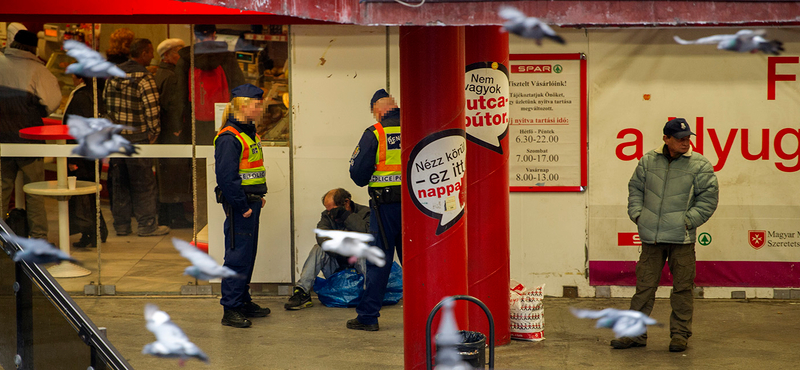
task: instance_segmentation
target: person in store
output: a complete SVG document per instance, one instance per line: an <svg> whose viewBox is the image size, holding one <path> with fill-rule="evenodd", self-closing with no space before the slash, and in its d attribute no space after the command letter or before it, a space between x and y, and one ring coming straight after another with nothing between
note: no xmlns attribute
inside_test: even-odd
<svg viewBox="0 0 800 370"><path fill-rule="evenodd" d="M24 128L43 125L43 119L59 107L62 99L61 92L57 79L45 66L36 55L37 51L38 38L35 33L20 29L15 35L14 40L0 55L0 116L0 143L30 143L35 142L19 137L19 130ZM2 215L7 213L18 170L22 171L24 184L45 180L43 158L29 157L1 157L0 164L2 183ZM30 237L47 239L48 225L43 196L39 195L26 194L26 207Z"/></svg>
<svg viewBox="0 0 800 370"><path fill-rule="evenodd" d="M671 311L669 352L681 352L687 349L688 340L692 333L694 281L696 273L695 241L697 228L709 220L717 208L719 193L718 182L712 165L705 157L691 149L691 138L694 134L684 118L676 118L667 122L663 129L664 145L645 154L640 160L628 184L628 216L637 226L641 244L641 252L636 268L636 291L631 300L630 309L650 315L654 306L655 297L665 263L669 266L673 279L673 288L670 294ZM647 333L637 337L624 337L612 340L610 344L615 350L646 346Z"/></svg>
<svg viewBox="0 0 800 370"><path fill-rule="evenodd" d="M356 330L379 331L378 318L389 279L395 249L402 262L401 207L401 172L400 111L395 101L384 89L379 89L373 96L370 102L370 110L377 123L366 129L352 155L350 162L350 176L357 186L368 185L371 213L369 225L377 246L384 251L387 262L382 268L367 262L366 286L364 296L355 310L359 316L346 322L346 328Z"/></svg>
<svg viewBox="0 0 800 370"><path fill-rule="evenodd" d="M220 302L223 307L222 325L240 328L250 327L252 323L248 318L268 316L270 308L263 308L253 302L249 292L249 287L255 263L258 243L259 225L261 210L266 203L265 196L267 192L266 176L260 139L257 134L254 122L260 118L264 111L263 100L263 90L251 84L245 84L233 88L232 99L223 112L225 123L214 139L215 172L216 176L218 200L222 203L226 218L224 224L225 246L224 265L236 271L243 278L231 278L222 280Z"/></svg>
<svg viewBox="0 0 800 370"><path fill-rule="evenodd" d="M154 56L153 44L147 39L136 39L130 44L131 59L118 67L126 72L127 78L113 77L108 79L104 91L104 98L109 118L114 123L133 127L133 130L123 130L120 134L134 144L153 144L161 132L160 117L159 96L154 77L145 68L151 61ZM109 161L109 176L112 180L112 210L115 231L118 236L126 236L132 232L131 217L136 216L138 229L137 233L140 237L168 235L170 227L157 224L157 191L155 175L153 173L153 158L136 157L113 157Z"/></svg>
<svg viewBox="0 0 800 370"><path fill-rule="evenodd" d="M159 204L159 224L168 226L172 229L192 228L191 215L186 213L184 204L191 206L192 198L192 163L190 158L159 158L156 162L156 172L158 184ZM176 65L180 57L178 53L185 45L184 41L178 38L170 38L161 42L156 49L157 55L161 58L155 77L160 99L159 103L161 116L161 132L156 143L165 144L180 144L183 129L182 116L183 108L177 92L178 87L175 72Z"/></svg>
<svg viewBox="0 0 800 370"><path fill-rule="evenodd" d="M344 269L354 267L362 275L365 271L365 260L359 260L357 264L350 264L347 257L324 251L320 247L327 238L316 236L317 242L312 248L303 266L301 274L292 295L283 307L288 310L297 310L314 306L309 293L313 287L316 276L321 272L327 278ZM338 188L327 191L321 200L325 208L317 225L317 229L328 230L338 230L365 233L369 233L370 208L366 206L358 204L352 201L350 192L342 188Z"/></svg>
<svg viewBox="0 0 800 370"><path fill-rule="evenodd" d="M109 43L110 43L109 47L106 51L106 59L111 62L118 65L128 61L130 57L130 48L135 36L131 30L127 28L121 28L114 31L110 36Z"/></svg>
<svg viewBox="0 0 800 370"><path fill-rule="evenodd" d="M230 100L232 89L245 83L244 75L238 64L234 53L228 50L227 42L216 41L216 26L208 24L195 25L194 31L197 42L194 46L194 71L195 107L190 103L191 71L190 48L184 48L179 51L180 58L177 63L175 71L177 78L179 99L183 104L183 143L191 143L191 125L193 112L196 126L196 140L198 145L210 145L215 136L216 130L214 119L214 103L226 103Z"/></svg>
<svg viewBox="0 0 800 370"><path fill-rule="evenodd" d="M76 248L97 247L97 210L95 193L86 195L71 196L69 200L69 218L70 234L81 233L81 239L72 246ZM72 75L75 88L71 93L66 104L63 120L63 124L68 124L70 114L85 117L95 117L95 97L93 79L79 75ZM75 176L77 180L95 182L95 161L81 158L68 158L68 176ZM101 242L106 242L108 234L108 229L102 212L99 213ZM102 117L106 112L105 105L103 99L97 99L97 107L98 117ZM102 93L105 83L105 79L97 79L97 93Z"/></svg>

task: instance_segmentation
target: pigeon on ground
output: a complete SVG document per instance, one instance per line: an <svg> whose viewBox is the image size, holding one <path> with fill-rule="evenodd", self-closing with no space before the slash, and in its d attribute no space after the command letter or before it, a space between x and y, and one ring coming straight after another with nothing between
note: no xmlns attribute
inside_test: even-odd
<svg viewBox="0 0 800 370"><path fill-rule="evenodd" d="M207 363L209 362L208 356L193 343L188 338L180 328L170 320L170 316L166 312L159 310L157 306L153 304L147 304L145 307L146 328L155 335L156 341L145 345L141 353L168 358L179 358L179 365L183 366L185 361L191 357L194 357Z"/></svg>
<svg viewBox="0 0 800 370"><path fill-rule="evenodd" d="M323 250L339 254L345 256L351 256L349 263L355 263L358 258L365 258L377 266L382 268L385 264L385 254L380 248L366 244L373 241L374 237L369 234L335 230L330 230L314 229L315 233L321 237L326 237L332 239L323 242L321 246Z"/></svg>
<svg viewBox="0 0 800 370"><path fill-rule="evenodd" d="M542 39L546 37L561 44L566 44L565 40L556 34L556 32L545 23L534 17L528 17L516 8L508 6L502 6L497 14L506 21L501 30L527 38L535 39L538 46L541 45Z"/></svg>
<svg viewBox="0 0 800 370"><path fill-rule="evenodd" d="M717 49L739 52L749 52L753 53L761 51L767 54L778 55L784 50L782 42L778 40L765 40L766 30L746 30L739 30L736 34L715 35L694 40L684 40L677 36L674 36L674 40L678 43L683 45L694 44L717 44Z"/></svg>
<svg viewBox="0 0 800 370"><path fill-rule="evenodd" d="M437 346L436 363L435 370L471 370L472 368L469 364L463 361L457 350L457 345L463 342L463 338L457 327L457 323L454 316L453 309L455 301L453 297L444 297L442 309L443 308L442 315L437 333L435 337Z"/></svg>
<svg viewBox="0 0 800 370"><path fill-rule="evenodd" d="M75 58L78 61L66 67L65 74L76 74L87 77L107 78L112 76L126 78L126 73L114 64L106 60L97 51L93 50L85 44L81 42L73 40L66 40L63 44L68 56Z"/></svg>
<svg viewBox="0 0 800 370"><path fill-rule="evenodd" d="M172 241L174 246L184 258L188 259L193 265L186 268L184 275L189 275L201 280L211 280L217 278L225 279L226 278L244 278L233 270L225 266L221 266L210 256L184 240L172 237Z"/></svg>
<svg viewBox="0 0 800 370"><path fill-rule="evenodd" d="M113 153L121 153L130 156L138 152L138 148L132 144L126 139L120 135L121 131L126 130L134 130L131 126L117 125L104 118L87 118L75 115L68 115L67 123L69 127L69 134L76 140L78 144L72 151L73 154L79 155L89 159L101 159L106 157Z"/></svg>
<svg viewBox="0 0 800 370"><path fill-rule="evenodd" d="M570 308L571 312L578 318L582 318L599 319L595 328L602 328L600 327L610 328L614 331L616 338L627 337L636 337L646 333L646 325L659 325L656 320L638 311L628 310L621 310L609 308L598 311L593 310Z"/></svg>
<svg viewBox="0 0 800 370"><path fill-rule="evenodd" d="M60 262L65 260L78 263L79 262L69 256L69 254L57 248L44 239L32 239L20 237L16 235L8 234L3 233L3 237L7 240L15 242L23 249L14 253L13 260L16 262L23 260L29 263L42 264Z"/></svg>

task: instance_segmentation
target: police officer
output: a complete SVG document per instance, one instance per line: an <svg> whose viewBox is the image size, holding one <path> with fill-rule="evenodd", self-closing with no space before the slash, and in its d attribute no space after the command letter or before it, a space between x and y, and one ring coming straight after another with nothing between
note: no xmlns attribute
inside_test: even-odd
<svg viewBox="0 0 800 370"><path fill-rule="evenodd" d="M356 309L357 318L348 320L347 329L371 331L379 330L378 320L391 269L395 248L402 262L401 233L401 158L400 135L400 111L395 101L384 89L380 89L373 96L370 103L370 109L377 123L365 130L351 158L350 165L350 176L358 186L368 185L368 191L371 199L370 232L375 238L377 246L385 252L387 263L382 267L378 267L368 262L367 267L365 294Z"/></svg>
<svg viewBox="0 0 800 370"><path fill-rule="evenodd" d="M264 317L270 313L270 309L261 307L253 302L249 294L249 285L256 257L260 212L266 202L264 198L267 188L260 138L256 134L256 128L254 122L260 118L264 110L262 98L263 90L251 84L245 84L232 89L232 99L222 115L227 120L214 139L216 168L217 198L223 205L226 215L224 226L225 242L224 266L228 267L245 277L241 279L232 278L223 280L221 284L222 297L220 302L224 309L222 325L244 328L251 326L250 317Z"/></svg>

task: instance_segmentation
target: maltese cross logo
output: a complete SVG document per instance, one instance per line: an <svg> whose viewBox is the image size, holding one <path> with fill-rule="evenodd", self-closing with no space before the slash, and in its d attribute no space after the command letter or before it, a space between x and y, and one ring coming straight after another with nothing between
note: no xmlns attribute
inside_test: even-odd
<svg viewBox="0 0 800 370"><path fill-rule="evenodd" d="M765 240L766 232L762 230L749 230L749 242L750 246L757 250L764 246Z"/></svg>

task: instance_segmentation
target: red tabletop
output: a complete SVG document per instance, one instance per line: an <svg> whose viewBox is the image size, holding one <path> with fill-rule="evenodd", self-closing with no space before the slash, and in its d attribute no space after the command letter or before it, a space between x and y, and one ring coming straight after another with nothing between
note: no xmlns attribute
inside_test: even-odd
<svg viewBox="0 0 800 370"><path fill-rule="evenodd" d="M43 118L43 121L44 125L62 125L62 120L55 119L47 117L48 118Z"/></svg>
<svg viewBox="0 0 800 370"><path fill-rule="evenodd" d="M68 134L69 127L66 125L47 125L41 126L28 127L20 130L19 134L21 138L33 140L70 140L74 138Z"/></svg>

